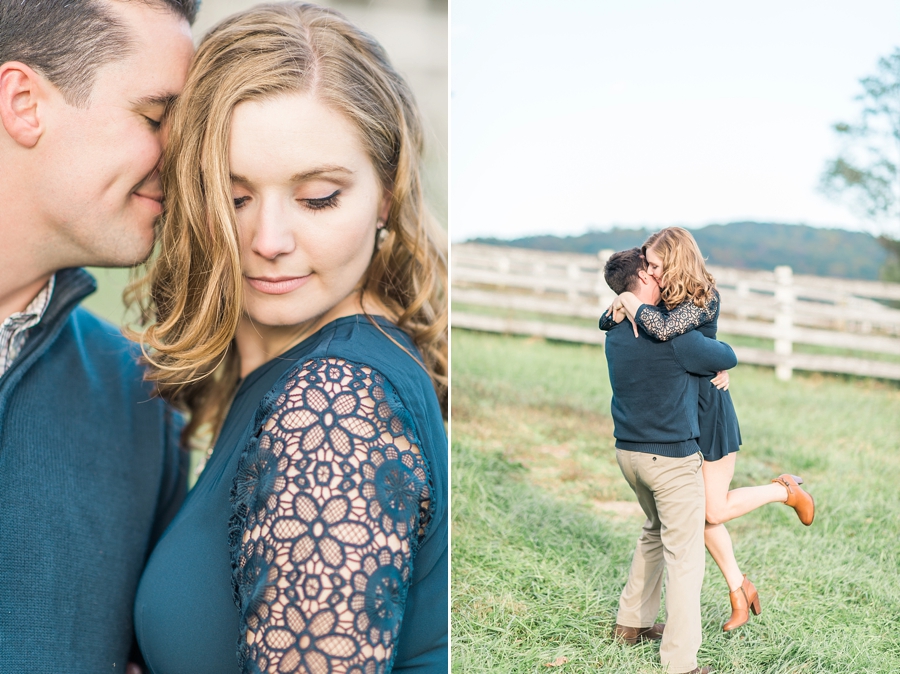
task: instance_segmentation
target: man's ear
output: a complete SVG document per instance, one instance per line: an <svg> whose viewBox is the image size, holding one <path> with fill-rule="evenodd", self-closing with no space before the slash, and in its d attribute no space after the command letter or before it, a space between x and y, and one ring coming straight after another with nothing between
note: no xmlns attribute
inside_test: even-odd
<svg viewBox="0 0 900 674"><path fill-rule="evenodd" d="M31 67L19 62L8 62L0 65L0 121L9 136L20 145L27 148L35 147L44 130L41 115L46 83Z"/></svg>
<svg viewBox="0 0 900 674"><path fill-rule="evenodd" d="M646 285L651 282L652 277L644 270L640 270L638 273L638 278L642 284Z"/></svg>

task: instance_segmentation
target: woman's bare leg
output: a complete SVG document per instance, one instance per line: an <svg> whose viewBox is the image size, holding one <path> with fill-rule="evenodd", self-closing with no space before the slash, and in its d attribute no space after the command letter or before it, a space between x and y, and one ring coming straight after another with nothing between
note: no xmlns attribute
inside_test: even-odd
<svg viewBox="0 0 900 674"><path fill-rule="evenodd" d="M730 591L737 589L742 583L743 577L734 555L732 542L729 534L723 523L709 523L709 515L711 503L719 501L724 493L727 497L728 488L732 479L735 465L734 454L730 454L715 462L704 461L702 467L705 485L707 520L704 533L705 543L708 551L722 572Z"/></svg>
<svg viewBox="0 0 900 674"><path fill-rule="evenodd" d="M706 521L711 524L721 524L743 515L765 504L786 501L788 496L786 489L781 484L775 483L729 490L735 467L736 453L730 453L718 461L702 463L706 494Z"/></svg>
<svg viewBox="0 0 900 674"><path fill-rule="evenodd" d="M723 524L712 525L707 523L704 532L705 545L710 554L722 572L730 591L734 591L742 584L743 576L737 563L733 550L732 542L729 534Z"/></svg>

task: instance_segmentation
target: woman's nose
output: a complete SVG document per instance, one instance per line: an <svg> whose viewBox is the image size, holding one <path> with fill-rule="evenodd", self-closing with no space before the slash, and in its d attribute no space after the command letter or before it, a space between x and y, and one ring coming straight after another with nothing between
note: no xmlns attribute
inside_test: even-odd
<svg viewBox="0 0 900 674"><path fill-rule="evenodd" d="M258 213L256 226L251 245L253 252L262 257L271 260L295 250L295 242L292 230L287 215L278 203L270 201L261 203Z"/></svg>

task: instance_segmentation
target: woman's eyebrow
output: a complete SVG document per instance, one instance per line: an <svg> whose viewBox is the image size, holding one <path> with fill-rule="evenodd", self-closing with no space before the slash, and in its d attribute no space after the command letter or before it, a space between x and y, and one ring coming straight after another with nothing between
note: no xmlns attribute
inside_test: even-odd
<svg viewBox="0 0 900 674"><path fill-rule="evenodd" d="M324 175L337 173L347 175L352 175L353 171L341 166L331 165L326 165L302 172L294 174L291 178L291 182L302 182L314 178L320 177Z"/></svg>
<svg viewBox="0 0 900 674"><path fill-rule="evenodd" d="M335 165L326 165L291 175L290 182L297 183L312 179L335 174L346 176L351 176L354 172L347 168ZM230 178L233 183L240 183L249 184L253 182L242 175L231 173Z"/></svg>

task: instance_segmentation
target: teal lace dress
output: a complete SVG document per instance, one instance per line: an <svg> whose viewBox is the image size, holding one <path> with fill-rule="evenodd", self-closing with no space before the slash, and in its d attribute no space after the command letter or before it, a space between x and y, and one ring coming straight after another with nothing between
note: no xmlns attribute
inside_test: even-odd
<svg viewBox="0 0 900 674"><path fill-rule="evenodd" d="M135 608L137 637L149 671L155 674L211 674L277 672L384 674L391 672L442 673L447 671L447 443L439 405L427 373L385 334L418 356L409 336L385 320L377 319L380 330L362 315L338 319L290 351L257 369L242 381L208 464L149 560L138 591Z"/></svg>
<svg viewBox="0 0 900 674"><path fill-rule="evenodd" d="M718 389L706 378L700 378L698 405L698 417L700 432L698 442L705 461L716 461L731 453L739 451L741 443L740 429L730 392ZM686 301L669 311L663 306L640 305L634 320L645 332L663 342L695 329L708 338L716 339L720 302L719 293L714 290L714 296L706 307L697 307L692 301ZM613 324L612 318L605 312L600 320L600 329L608 330Z"/></svg>

